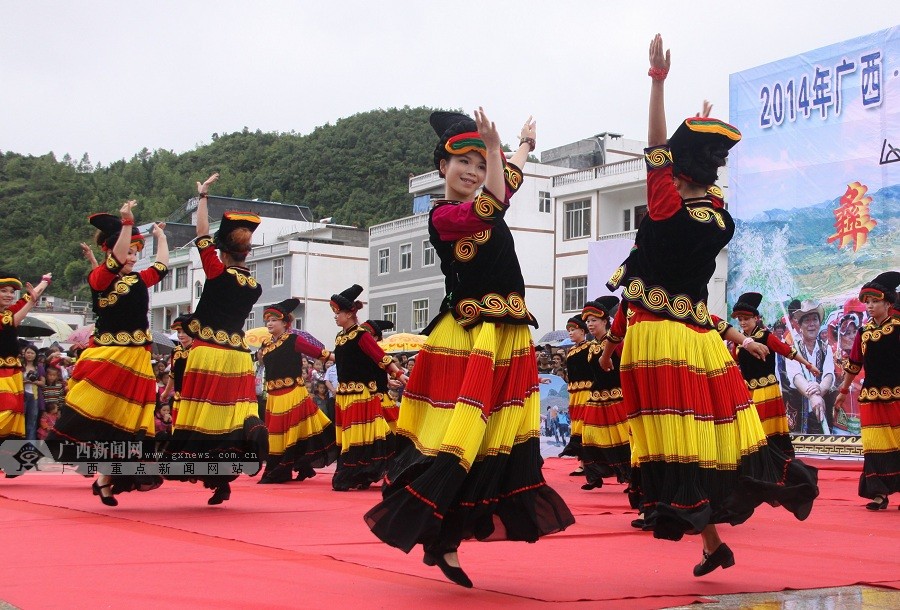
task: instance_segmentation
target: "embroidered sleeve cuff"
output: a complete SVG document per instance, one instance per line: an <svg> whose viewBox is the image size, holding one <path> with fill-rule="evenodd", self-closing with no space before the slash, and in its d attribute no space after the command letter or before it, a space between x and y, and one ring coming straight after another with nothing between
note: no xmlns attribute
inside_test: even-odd
<svg viewBox="0 0 900 610"><path fill-rule="evenodd" d="M207 235L197 238L195 242L199 250L203 250L207 248L211 247L215 244L210 236Z"/></svg>
<svg viewBox="0 0 900 610"><path fill-rule="evenodd" d="M790 352L787 354L787 358L791 360L795 360L797 355L797 351L796 348L791 348Z"/></svg>
<svg viewBox="0 0 900 610"><path fill-rule="evenodd" d="M330 358L331 354L332 353L328 350L323 348L321 352L320 358L323 360L327 360Z"/></svg>
<svg viewBox="0 0 900 610"><path fill-rule="evenodd" d="M105 267L107 271L114 274L118 274L121 269L123 265L118 262L110 251L107 256L105 262Z"/></svg>
<svg viewBox="0 0 900 610"><path fill-rule="evenodd" d="M507 189L510 191L510 195L515 193L521 186L523 179L522 170L515 165L505 161L504 168L504 177Z"/></svg>
<svg viewBox="0 0 900 610"><path fill-rule="evenodd" d="M644 158L647 171L663 168L673 164L672 155L668 147L663 145L644 149Z"/></svg>
<svg viewBox="0 0 900 610"><path fill-rule="evenodd" d="M502 203L494 196L488 190L484 189L481 194L477 197L473 203L473 210L478 217L487 222L492 222L503 215L508 206L508 203Z"/></svg>
<svg viewBox="0 0 900 610"><path fill-rule="evenodd" d="M380 360L379 365L382 369L386 369L393 361L393 360L391 356L386 355Z"/></svg>
<svg viewBox="0 0 900 610"><path fill-rule="evenodd" d="M165 277L168 273L168 266L160 262L154 262L153 267L157 272L161 278Z"/></svg>
<svg viewBox="0 0 900 610"><path fill-rule="evenodd" d="M715 324L716 330L720 335L720 336L724 337L728 330L728 329L733 327L729 323L722 319L718 319Z"/></svg>
<svg viewBox="0 0 900 610"><path fill-rule="evenodd" d="M844 366L844 371L850 374L856 375L860 372L862 368L861 364L854 363L849 360Z"/></svg>
<svg viewBox="0 0 900 610"><path fill-rule="evenodd" d="M609 331L608 331L605 336L604 338L610 342L613 343L620 343L623 341L624 337L620 337L616 335Z"/></svg>

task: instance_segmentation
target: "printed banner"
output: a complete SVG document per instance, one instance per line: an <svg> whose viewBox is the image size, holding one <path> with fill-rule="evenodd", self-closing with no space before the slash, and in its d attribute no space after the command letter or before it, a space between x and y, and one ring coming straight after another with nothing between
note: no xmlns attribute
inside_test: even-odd
<svg viewBox="0 0 900 610"><path fill-rule="evenodd" d="M865 322L865 309L856 299L860 286L883 271L900 268L900 74L900 26L730 75L730 120L744 135L729 157L728 204L738 228L729 246L728 311L742 292L755 291L765 296L759 309L765 322L822 369L822 375L814 378L803 368L779 358L779 373L792 433L859 435L859 415L854 390L840 413L833 410L835 393L843 375L841 367L860 325ZM799 376L820 385L825 406L804 395L795 387L808 385Z"/></svg>

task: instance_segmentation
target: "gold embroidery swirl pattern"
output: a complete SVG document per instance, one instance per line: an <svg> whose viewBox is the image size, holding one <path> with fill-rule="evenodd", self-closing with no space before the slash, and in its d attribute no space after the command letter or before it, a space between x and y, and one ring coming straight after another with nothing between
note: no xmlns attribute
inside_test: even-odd
<svg viewBox="0 0 900 610"><path fill-rule="evenodd" d="M687 210L691 217L698 221L705 223L709 223L713 220L720 229L725 229L725 223L721 213L709 207L687 207Z"/></svg>
<svg viewBox="0 0 900 610"><path fill-rule="evenodd" d="M488 220L492 220L498 213L506 207L495 198L489 194L483 191L473 202L473 209L480 218Z"/></svg>
<svg viewBox="0 0 900 610"><path fill-rule="evenodd" d="M114 284L111 292L105 297L98 298L98 305L103 308L115 305L117 303L119 296L123 296L129 293L132 286L136 284L139 279L137 275L129 274L117 280Z"/></svg>
<svg viewBox="0 0 900 610"><path fill-rule="evenodd" d="M168 267L164 264L160 262L153 262L155 263L151 266L155 269L161 274L167 273L168 271Z"/></svg>
<svg viewBox="0 0 900 610"><path fill-rule="evenodd" d="M712 185L707 188L707 193L721 200L724 200L724 193L721 188L716 185Z"/></svg>
<svg viewBox="0 0 900 610"><path fill-rule="evenodd" d="M757 379L749 380L745 380L747 385L748 389L753 390L770 386L776 384L777 380L774 374L771 374L767 376Z"/></svg>
<svg viewBox="0 0 900 610"><path fill-rule="evenodd" d="M2 312L2 317L0 317L0 322L4 326L10 326L13 322L13 314L10 310L6 310Z"/></svg>
<svg viewBox="0 0 900 610"><path fill-rule="evenodd" d="M134 345L145 345L152 342L152 336L149 330L143 330L139 329L130 333L126 331L121 331L114 334L109 332L102 333L94 336L95 343L106 346L115 345L123 346Z"/></svg>
<svg viewBox="0 0 900 610"><path fill-rule="evenodd" d="M249 286L252 288L256 288L258 284L257 280L251 276L245 275L237 270L232 268L228 268L227 272L233 275L236 279L238 283L241 287Z"/></svg>
<svg viewBox="0 0 900 610"><path fill-rule="evenodd" d="M894 319L889 318L886 323L880 328L875 326L873 322L871 322L864 327L862 338L862 349L864 355L866 351L866 346L868 342L877 342L884 336L888 336L894 333L896 325Z"/></svg>
<svg viewBox="0 0 900 610"><path fill-rule="evenodd" d="M214 245L213 239L209 236L205 236L197 239L196 244L199 250L205 249Z"/></svg>
<svg viewBox="0 0 900 610"><path fill-rule="evenodd" d="M341 346L354 339L364 330L361 327L357 326L350 329L345 335L343 331L336 337L335 342L337 346Z"/></svg>
<svg viewBox="0 0 900 610"><path fill-rule="evenodd" d="M504 175L506 183L512 191L517 191L521 185L522 181L522 173L511 166L507 164L504 167Z"/></svg>
<svg viewBox="0 0 900 610"><path fill-rule="evenodd" d="M454 245L454 258L461 262L469 262L474 258L478 250L478 246L487 242L490 238L491 234L491 230L487 229L456 241Z"/></svg>
<svg viewBox="0 0 900 610"><path fill-rule="evenodd" d="M625 264L619 266L610 278L607 283L615 287L619 287L621 281L624 275L625 271Z"/></svg>
<svg viewBox="0 0 900 610"><path fill-rule="evenodd" d="M719 334L722 334L726 332L730 325L724 320L720 320L716 325L716 329Z"/></svg>
<svg viewBox="0 0 900 610"><path fill-rule="evenodd" d="M592 402L606 402L614 400L621 400L623 397L621 388L615 388L608 390L596 390L591 393L590 400Z"/></svg>
<svg viewBox="0 0 900 610"><path fill-rule="evenodd" d="M262 358L272 351L281 346L290 335L292 333L285 332L279 337L277 341L272 342L271 337L268 339L266 341L260 349L258 355L259 358Z"/></svg>
<svg viewBox="0 0 900 610"><path fill-rule="evenodd" d="M283 378L270 381L266 381L265 386L266 391L269 392L286 388L290 388L296 385L304 385L302 378L299 377L295 378Z"/></svg>
<svg viewBox="0 0 900 610"><path fill-rule="evenodd" d="M458 321L463 327L475 322L483 316L498 318L508 316L519 319L525 319L529 315L523 298L516 293L511 293L507 297L494 293L490 293L481 300L475 299L462 299L456 306Z"/></svg>
<svg viewBox="0 0 900 610"><path fill-rule="evenodd" d="M117 273L121 270L122 266L115 259L113 255L110 253L108 253L105 262L105 266L107 270L113 273Z"/></svg>
<svg viewBox="0 0 900 610"><path fill-rule="evenodd" d="M10 356L8 357L0 357L0 368L19 368L21 365L21 363L17 356Z"/></svg>
<svg viewBox="0 0 900 610"><path fill-rule="evenodd" d="M900 399L900 386L892 388L886 387L875 388L877 387L862 388L860 392L860 399L873 401L878 400L888 401L889 400L896 400Z"/></svg>
<svg viewBox="0 0 900 610"><path fill-rule="evenodd" d="M673 163L671 152L666 148L655 148L645 153L645 163L651 168L660 168Z"/></svg>
<svg viewBox="0 0 900 610"><path fill-rule="evenodd" d="M856 364L849 361L847 361L843 367L844 371L850 374L857 375L861 371L862 367L860 364Z"/></svg>
<svg viewBox="0 0 900 610"><path fill-rule="evenodd" d="M655 286L647 290L643 283L640 279L634 278L628 285L623 295L626 299L639 302L645 307L652 311L659 312L665 310L674 317L680 319L690 319L703 326L712 326L711 319L704 302L699 302L694 306L690 298L685 295L670 296L663 288Z"/></svg>
<svg viewBox="0 0 900 610"><path fill-rule="evenodd" d="M583 381L571 382L567 384L567 390L570 392L588 389L592 387L594 381L587 380Z"/></svg>
<svg viewBox="0 0 900 610"><path fill-rule="evenodd" d="M384 367L386 367L390 365L393 361L392 357L388 355L385 355L381 360L380 364Z"/></svg>
<svg viewBox="0 0 900 610"><path fill-rule="evenodd" d="M207 326L202 326L198 320L194 319L189 323L188 327L193 335L204 341L211 342L227 347L246 350L248 349L244 338L238 333L229 333L223 330L215 330Z"/></svg>
<svg viewBox="0 0 900 610"><path fill-rule="evenodd" d="M367 384L360 382L341 382L336 389L336 392L340 394L345 394L362 393L366 388L371 392L377 391L377 387L374 381Z"/></svg>

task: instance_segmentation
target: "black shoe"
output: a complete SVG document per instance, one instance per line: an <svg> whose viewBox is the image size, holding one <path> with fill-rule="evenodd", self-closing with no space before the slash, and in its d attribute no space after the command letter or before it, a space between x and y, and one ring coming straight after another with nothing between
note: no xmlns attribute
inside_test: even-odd
<svg viewBox="0 0 900 610"><path fill-rule="evenodd" d="M569 473L569 476L583 476L584 474L584 469L582 468L577 468L577 469Z"/></svg>
<svg viewBox="0 0 900 610"><path fill-rule="evenodd" d="M589 490L598 489L602 487L602 480L601 482L593 483L587 483L581 486L582 491L583 490Z"/></svg>
<svg viewBox="0 0 900 610"><path fill-rule="evenodd" d="M231 491L230 484L226 482L215 488L213 495L209 498L208 503L210 505L217 505L221 504L225 501L230 499Z"/></svg>
<svg viewBox="0 0 900 610"><path fill-rule="evenodd" d="M693 568L693 575L697 577L705 575L713 571L719 567L726 569L735 565L734 554L726 544L721 543L717 549L710 554L703 552L703 560Z"/></svg>
<svg viewBox="0 0 900 610"><path fill-rule="evenodd" d="M278 474L268 473L263 475L258 482L258 484L276 484L287 483L292 480L290 471L288 472L286 478L282 472Z"/></svg>
<svg viewBox="0 0 900 610"><path fill-rule="evenodd" d="M872 511L885 510L888 506L888 498L885 496L877 496L874 500L865 505L865 508Z"/></svg>
<svg viewBox="0 0 900 610"><path fill-rule="evenodd" d="M14 474L6 473L5 476L5 478L10 479L15 478L21 476L21 474Z"/></svg>
<svg viewBox="0 0 900 610"><path fill-rule="evenodd" d="M461 568L450 566L445 559L445 555L439 554L433 554L426 551L423 558L423 564L430 566L438 566L442 572L448 579L454 583L467 588L473 588L473 583Z"/></svg>
<svg viewBox="0 0 900 610"><path fill-rule="evenodd" d="M309 464L305 464L299 468L295 480L300 481L310 478L315 477L317 473Z"/></svg>
<svg viewBox="0 0 900 610"><path fill-rule="evenodd" d="M111 495L109 496L104 496L101 490L112 487L112 483L100 486L96 480L92 484L92 491L93 495L99 496L101 501L104 505L113 507L118 505L117 499Z"/></svg>

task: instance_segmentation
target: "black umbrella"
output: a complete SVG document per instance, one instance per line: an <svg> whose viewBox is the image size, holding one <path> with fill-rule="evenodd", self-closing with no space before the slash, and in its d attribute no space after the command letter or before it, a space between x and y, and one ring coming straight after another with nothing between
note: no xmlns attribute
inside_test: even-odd
<svg viewBox="0 0 900 610"><path fill-rule="evenodd" d="M25 337L32 338L49 336L58 332L48 324L36 318L30 316L26 316L17 327L19 337Z"/></svg>

